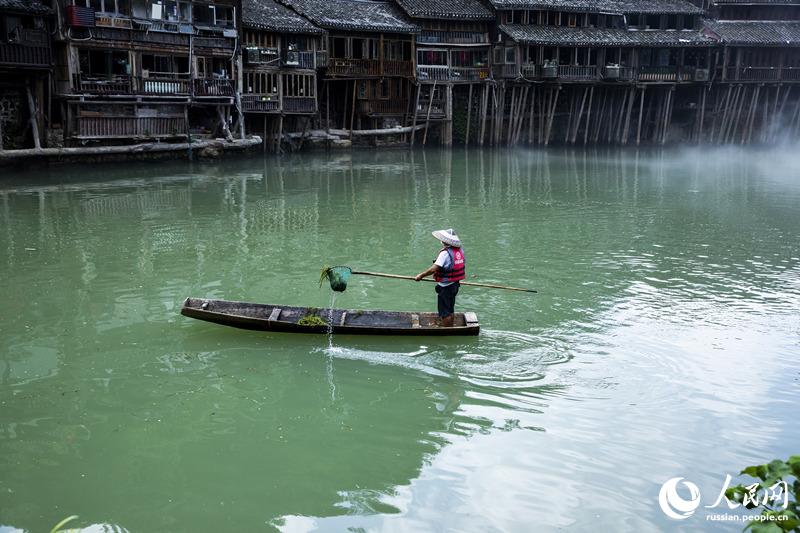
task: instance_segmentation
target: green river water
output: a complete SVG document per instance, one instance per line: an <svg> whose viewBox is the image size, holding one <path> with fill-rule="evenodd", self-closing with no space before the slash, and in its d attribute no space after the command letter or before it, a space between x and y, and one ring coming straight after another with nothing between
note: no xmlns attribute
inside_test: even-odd
<svg viewBox="0 0 800 533"><path fill-rule="evenodd" d="M45 531L70 514L85 531L503 531L588 531L741 530L742 523L707 521L725 479L749 465L800 453L800 158L792 147L772 150L598 151L373 151L276 157L247 156L214 162L133 163L0 171L0 533ZM428 267L439 249L429 231L453 226L464 242L471 280L537 288L538 295L462 287L456 308L476 311L483 327L478 338L316 336L248 332L188 319L177 313L187 295L323 308L332 304L330 288L318 286L320 269L327 264L412 275ZM334 306L354 309L436 310L432 284L354 276ZM666 517L657 503L661 484L676 476L697 484L703 504L691 518L678 522Z"/></svg>

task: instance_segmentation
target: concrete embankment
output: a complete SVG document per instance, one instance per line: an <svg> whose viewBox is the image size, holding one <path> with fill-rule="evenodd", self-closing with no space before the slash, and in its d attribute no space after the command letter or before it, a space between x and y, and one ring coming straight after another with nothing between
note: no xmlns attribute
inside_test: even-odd
<svg viewBox="0 0 800 533"><path fill-rule="evenodd" d="M225 152L245 150L263 144L260 136L252 136L244 139L227 140L223 139L199 140L189 143L144 143L129 145L94 147L77 147L10 150L0 150L0 164L10 164L33 161L40 162L85 162L99 160L106 160L193 157L212 159L222 156Z"/></svg>

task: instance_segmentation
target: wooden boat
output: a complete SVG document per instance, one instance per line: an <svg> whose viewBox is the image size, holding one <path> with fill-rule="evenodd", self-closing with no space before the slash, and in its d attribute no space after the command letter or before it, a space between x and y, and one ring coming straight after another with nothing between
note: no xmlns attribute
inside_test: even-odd
<svg viewBox="0 0 800 533"><path fill-rule="evenodd" d="M198 298L186 298L181 309L182 315L219 324L245 329L282 332L384 335L430 335L434 336L457 335L478 335L480 327L476 314L471 312L455 313L453 328L435 325L438 319L437 313L420 313L385 311L326 309L303 307L295 307Z"/></svg>

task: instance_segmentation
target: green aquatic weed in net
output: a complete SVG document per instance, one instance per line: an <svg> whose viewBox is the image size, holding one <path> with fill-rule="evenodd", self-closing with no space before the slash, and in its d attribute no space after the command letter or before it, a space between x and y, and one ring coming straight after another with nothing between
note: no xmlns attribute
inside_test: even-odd
<svg viewBox="0 0 800 533"><path fill-rule="evenodd" d="M328 326L328 323L316 315L310 314L304 316L298 321L298 325L305 326Z"/></svg>
<svg viewBox="0 0 800 533"><path fill-rule="evenodd" d="M351 268L344 266L336 266L332 267L327 267L323 268L320 278L320 287L326 278L329 282L332 290L338 292L344 292L347 287L347 283L352 273Z"/></svg>

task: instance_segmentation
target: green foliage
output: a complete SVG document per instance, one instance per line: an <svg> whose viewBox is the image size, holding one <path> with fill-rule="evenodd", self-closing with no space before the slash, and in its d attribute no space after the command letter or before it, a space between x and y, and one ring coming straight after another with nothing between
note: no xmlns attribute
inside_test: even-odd
<svg viewBox="0 0 800 533"><path fill-rule="evenodd" d="M726 490L726 496L730 501L739 503L748 509L761 509L761 515L764 521L753 521L744 528L751 530L755 533L767 533L800 532L800 474L800 455L795 455L785 461L775 460L766 464L746 467L741 473L759 479L757 483L746 485L737 485ZM754 498L753 495L759 487L764 490L777 486L786 486L788 503L784 509L782 501L766 501L761 497Z"/></svg>
<svg viewBox="0 0 800 533"><path fill-rule="evenodd" d="M302 317L298 322L299 325L306 326L328 326L328 323L322 319L318 316L313 314L309 314Z"/></svg>

